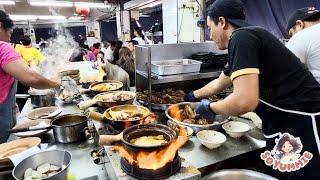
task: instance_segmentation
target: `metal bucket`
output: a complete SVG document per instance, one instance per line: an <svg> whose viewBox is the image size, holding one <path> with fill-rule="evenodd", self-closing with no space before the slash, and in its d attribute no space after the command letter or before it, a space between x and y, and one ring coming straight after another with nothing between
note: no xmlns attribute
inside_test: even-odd
<svg viewBox="0 0 320 180"><path fill-rule="evenodd" d="M212 173L202 178L202 179L207 180L277 180L277 179L268 175L254 171L250 170L242 169L231 169L227 170L223 170Z"/></svg>
<svg viewBox="0 0 320 180"><path fill-rule="evenodd" d="M72 154L67 151L53 150L55 151L47 151L38 153L27 158L22 161L14 168L12 172L12 176L17 180L21 180L24 179L24 174L26 170L26 169L31 168L35 170L37 167L45 163L47 163L55 165L61 167L63 164L67 167L56 174L50 177L46 178L46 180L67 180L67 179L69 168L71 161L71 155Z"/></svg>

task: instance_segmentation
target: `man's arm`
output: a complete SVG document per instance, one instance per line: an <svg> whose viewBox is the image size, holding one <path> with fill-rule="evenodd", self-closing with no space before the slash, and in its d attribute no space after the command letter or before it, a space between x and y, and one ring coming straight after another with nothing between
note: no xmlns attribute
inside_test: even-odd
<svg viewBox="0 0 320 180"><path fill-rule="evenodd" d="M3 69L4 71L12 76L19 81L27 86L28 86L39 89L55 88L60 86L60 83L56 82L50 80L45 78L30 68L24 63L20 60L16 60L10 62L5 65L4 65Z"/></svg>
<svg viewBox="0 0 320 180"><path fill-rule="evenodd" d="M232 85L232 82L228 76L227 76L222 72L218 78L212 81L205 86L195 91L194 90L194 94L197 99L201 99L211 97L209 96L215 95L228 88Z"/></svg>
<svg viewBox="0 0 320 180"><path fill-rule="evenodd" d="M234 90L232 94L231 94L223 100L218 102L212 103L210 105L211 110L216 113L218 114L222 114L231 116L235 116L245 114L245 113L254 111L258 105L259 101L259 78L258 74L247 74L238 77L233 80L233 86Z"/></svg>

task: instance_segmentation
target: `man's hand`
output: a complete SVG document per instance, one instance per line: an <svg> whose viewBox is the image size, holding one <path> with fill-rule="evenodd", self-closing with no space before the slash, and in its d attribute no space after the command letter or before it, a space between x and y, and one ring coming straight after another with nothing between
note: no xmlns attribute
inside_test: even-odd
<svg viewBox="0 0 320 180"><path fill-rule="evenodd" d="M217 114L211 110L210 105L211 101L207 100L208 99L203 99L198 107L197 106L196 113L200 115L200 117L202 117L206 119L214 119Z"/></svg>
<svg viewBox="0 0 320 180"><path fill-rule="evenodd" d="M196 98L193 91L190 91L189 93L185 95L184 100L187 102L197 102L200 100Z"/></svg>

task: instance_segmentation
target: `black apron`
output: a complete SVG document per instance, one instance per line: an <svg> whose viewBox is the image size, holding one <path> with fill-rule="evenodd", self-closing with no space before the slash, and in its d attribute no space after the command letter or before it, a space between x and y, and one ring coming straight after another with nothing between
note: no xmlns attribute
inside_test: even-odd
<svg viewBox="0 0 320 180"><path fill-rule="evenodd" d="M316 179L320 179L320 143L319 136L318 132L320 131L320 113L310 113L288 110L274 106L260 99L260 103L256 111L256 112L262 120L262 128L265 135L266 141L266 149L270 151L274 149L275 143L275 138L279 138L280 134L288 133L295 137L299 137L303 146L301 154L306 151L313 153L313 157L308 164L301 169L296 171L290 172L281 172L268 167L268 171L270 175L276 176L276 177L280 175L280 179L303 179L307 180Z"/></svg>
<svg viewBox="0 0 320 180"><path fill-rule="evenodd" d="M0 143L2 143L6 142L9 136L9 134L7 131L7 130L12 128L16 123L16 98L15 98L17 87L17 81L14 81L11 90L6 99L1 105L0 103L0 128L1 126L0 135Z"/></svg>

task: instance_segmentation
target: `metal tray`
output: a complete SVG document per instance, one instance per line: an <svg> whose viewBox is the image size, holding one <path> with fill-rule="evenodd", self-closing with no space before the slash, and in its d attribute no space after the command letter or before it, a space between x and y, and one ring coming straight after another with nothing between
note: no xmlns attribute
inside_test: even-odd
<svg viewBox="0 0 320 180"><path fill-rule="evenodd" d="M157 61L151 62L151 71L156 74L161 75L166 75L181 74L186 73L199 72L202 62L194 60L188 59L174 59L176 60L171 60Z"/></svg>
<svg viewBox="0 0 320 180"><path fill-rule="evenodd" d="M171 105L173 104L156 104L152 103L151 105L151 109L155 110L159 110L164 111ZM142 100L138 99L136 99L137 102L142 105L147 107L148 105L148 103Z"/></svg>

